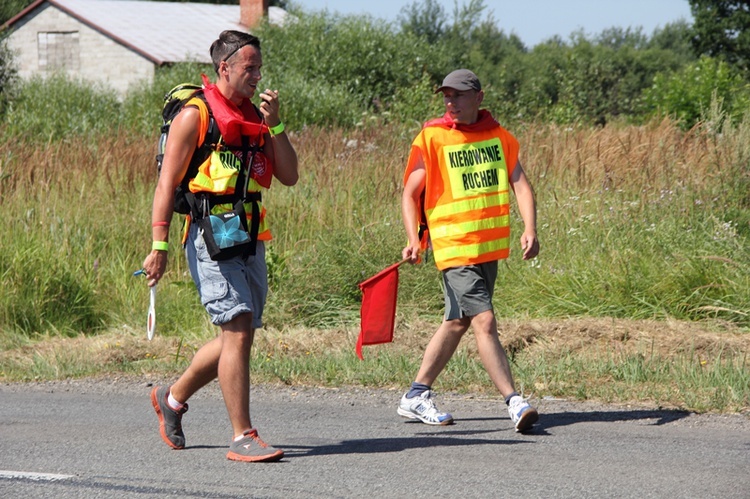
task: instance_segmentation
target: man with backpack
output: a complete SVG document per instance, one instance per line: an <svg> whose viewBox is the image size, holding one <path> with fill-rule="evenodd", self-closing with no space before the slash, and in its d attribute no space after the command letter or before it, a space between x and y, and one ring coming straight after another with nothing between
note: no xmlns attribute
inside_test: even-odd
<svg viewBox="0 0 750 499"><path fill-rule="evenodd" d="M188 368L173 385L153 388L150 399L158 417L162 439L173 449L182 449L186 445L181 418L188 408L187 400L201 388L218 377L233 432L227 459L249 462L275 461L283 458L283 451L266 445L251 422L249 406L249 360L255 329L261 326L267 288L267 274L264 243L270 236L260 195L261 188L268 188L273 177L288 187L298 181L298 158L280 120L278 91L266 90L259 93L260 103L257 108L249 100L258 92L262 62L260 42L255 36L237 31L224 31L211 46L210 52L217 77L215 85L205 79L201 97L207 106L188 101L171 123L153 203L152 218L153 248L142 264L150 286L155 286L164 274L167 264L169 226L175 205L175 190L181 185L186 174L192 175L189 184L190 212L187 216L183 240L190 271L211 321L220 327L220 335L199 349ZM221 135L196 172L189 171L194 157L203 147L209 125L213 119ZM210 252L210 245L216 246L217 253ZM248 219L254 230L247 230ZM222 224L228 220L229 230Z"/></svg>

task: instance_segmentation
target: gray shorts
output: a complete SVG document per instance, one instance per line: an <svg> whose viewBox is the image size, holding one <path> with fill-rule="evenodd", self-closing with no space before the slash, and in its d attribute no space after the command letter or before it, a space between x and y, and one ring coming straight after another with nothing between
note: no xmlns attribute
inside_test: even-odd
<svg viewBox="0 0 750 499"><path fill-rule="evenodd" d="M243 313L253 313L253 328L262 328L262 316L268 290L267 273L265 258L265 247L263 241L258 241L256 255L245 258L237 257L224 261L213 261L208 255L202 233L196 224L192 224L189 233L185 248L186 256L192 278L196 285L202 303L209 314L213 324L220 325L227 323Z"/></svg>
<svg viewBox="0 0 750 499"><path fill-rule="evenodd" d="M444 294L445 300L445 320L453 320L465 317L473 317L488 310L493 310L492 300L498 267L498 261L494 261L481 264L448 268L443 271Z"/></svg>

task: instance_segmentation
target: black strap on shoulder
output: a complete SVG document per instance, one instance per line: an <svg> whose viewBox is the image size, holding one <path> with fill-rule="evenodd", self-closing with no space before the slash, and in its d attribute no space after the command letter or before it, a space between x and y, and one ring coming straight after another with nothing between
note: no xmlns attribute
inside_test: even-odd
<svg viewBox="0 0 750 499"><path fill-rule="evenodd" d="M248 193L249 181L251 177L251 171L255 157L260 148L260 136L255 146L252 149L252 153L248 159L251 149L249 146L249 137L242 135L243 160L247 162L246 166L238 177L236 185L242 185L243 201L251 204L252 213L251 214L251 225L248 231L251 241L249 253L254 255L258 235L260 219L260 210L258 202L261 198L261 192ZM251 198L250 194L257 194L257 201ZM244 171L245 177L242 183L241 175Z"/></svg>

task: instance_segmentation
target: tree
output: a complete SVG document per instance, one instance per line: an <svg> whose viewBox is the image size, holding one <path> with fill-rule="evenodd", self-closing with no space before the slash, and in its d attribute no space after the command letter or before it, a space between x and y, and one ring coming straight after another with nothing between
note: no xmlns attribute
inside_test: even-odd
<svg viewBox="0 0 750 499"><path fill-rule="evenodd" d="M694 19L692 44L698 55L706 55L718 57L732 65L744 70L750 69L750 1L744 0L689 0Z"/></svg>
<svg viewBox="0 0 750 499"><path fill-rule="evenodd" d="M0 25L4 24L7 21L16 15L33 2L33 0L5 0L2 2L0 2Z"/></svg>
<svg viewBox="0 0 750 499"><path fill-rule="evenodd" d="M411 33L426 40L431 44L438 43L446 31L447 18L443 7L435 0L425 0L422 4L415 2L402 8L398 18L399 23L402 31Z"/></svg>
<svg viewBox="0 0 750 499"><path fill-rule="evenodd" d="M6 38L0 36L0 118L4 115L7 104L11 98L11 94L17 79L17 72L11 52L7 47Z"/></svg>
<svg viewBox="0 0 750 499"><path fill-rule="evenodd" d="M692 26L687 23L687 21L682 20L672 23L668 23L662 28L657 28L648 43L647 48L667 50L675 54L675 56L681 59L686 63L694 61L696 58L691 42L693 33Z"/></svg>

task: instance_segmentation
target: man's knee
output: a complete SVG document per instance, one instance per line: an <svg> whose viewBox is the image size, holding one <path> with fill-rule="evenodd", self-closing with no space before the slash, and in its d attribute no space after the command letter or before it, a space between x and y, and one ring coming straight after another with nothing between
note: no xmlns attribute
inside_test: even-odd
<svg viewBox="0 0 750 499"><path fill-rule="evenodd" d="M497 336L497 326L493 310L488 310L473 317L471 323L473 329L476 335L493 335Z"/></svg>
<svg viewBox="0 0 750 499"><path fill-rule="evenodd" d="M221 325L222 334L227 341L234 342L244 342L249 341L251 344L254 336L253 317L252 313L244 313L239 315L227 323Z"/></svg>
<svg viewBox="0 0 750 499"><path fill-rule="evenodd" d="M471 324L471 320L468 318L462 318L458 319L446 320L444 322L446 331L452 335L463 336L468 330Z"/></svg>

